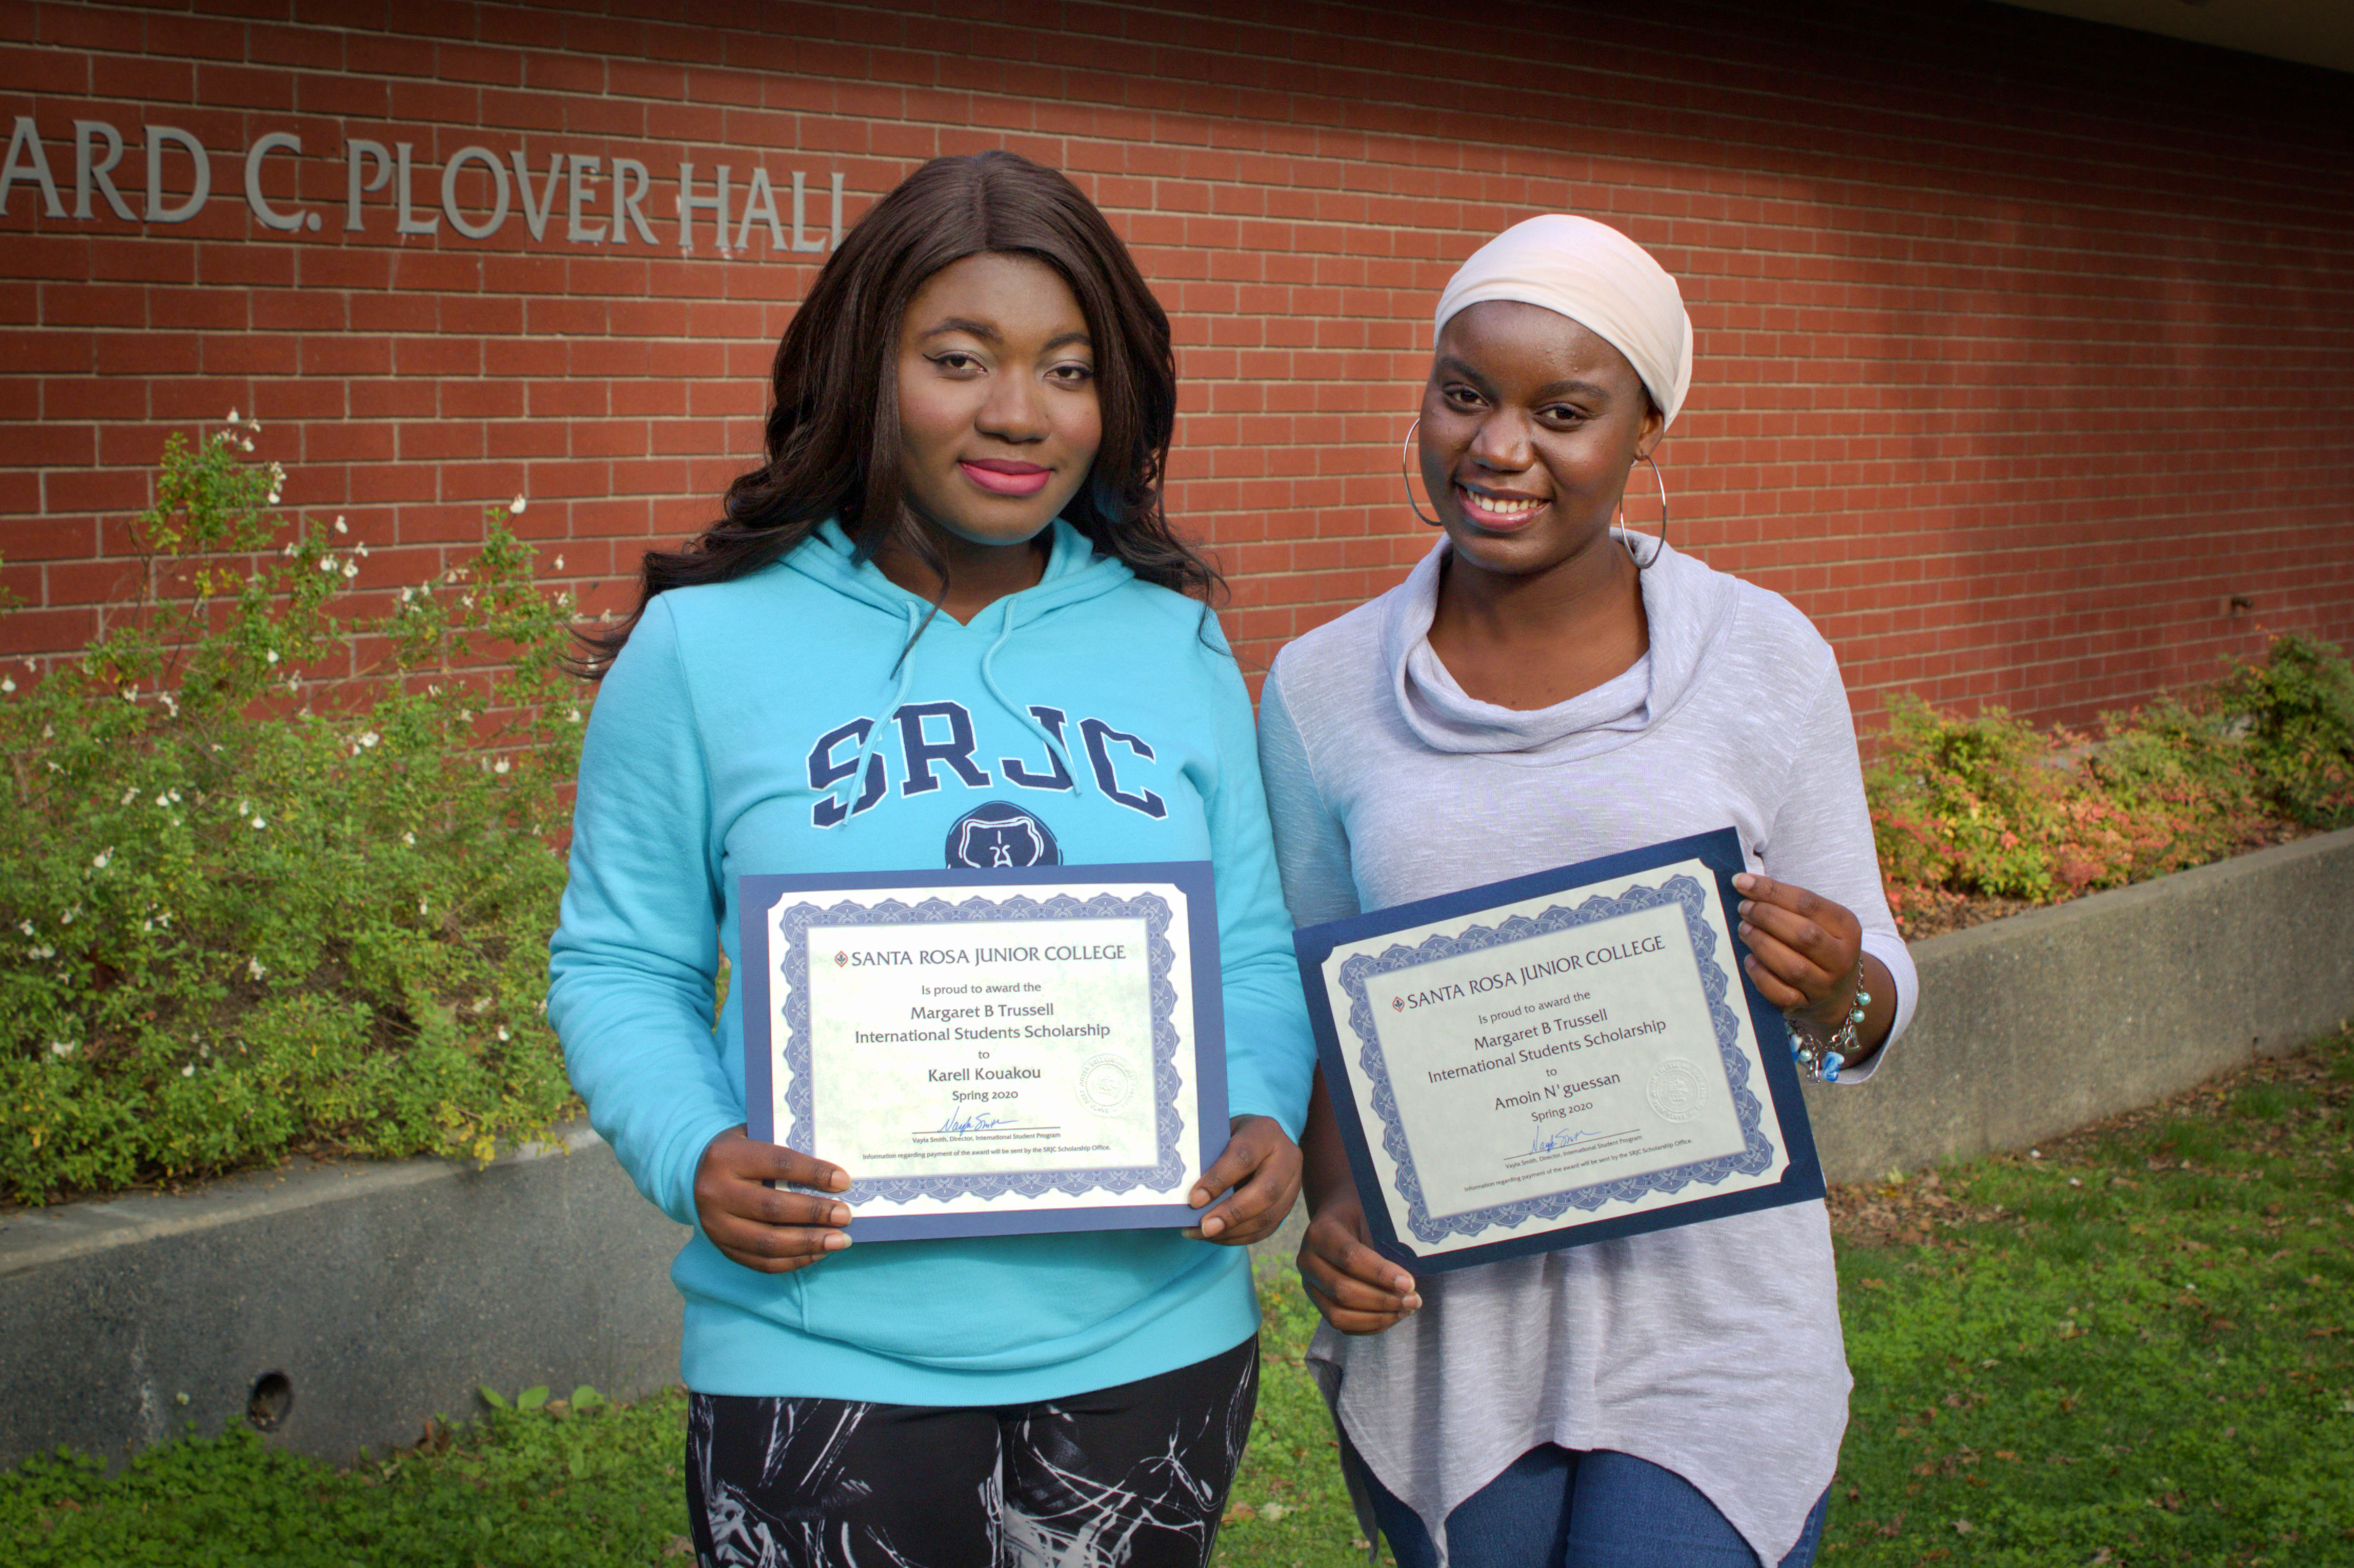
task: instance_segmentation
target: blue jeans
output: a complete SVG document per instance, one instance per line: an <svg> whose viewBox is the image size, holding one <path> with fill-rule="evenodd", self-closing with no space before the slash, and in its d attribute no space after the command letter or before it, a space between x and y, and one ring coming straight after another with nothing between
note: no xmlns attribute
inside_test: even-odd
<svg viewBox="0 0 2354 1568"><path fill-rule="evenodd" d="M1737 1531L1695 1487L1673 1472L1637 1457L1605 1450L1578 1453L1547 1444L1527 1453L1447 1516L1451 1568L1758 1568L1759 1560ZM1374 1511L1398 1568L1435 1568L1436 1548L1420 1519L1366 1472ZM1828 1491L1817 1500L1797 1543L1776 1568L1808 1568L1814 1558L1827 1513Z"/></svg>

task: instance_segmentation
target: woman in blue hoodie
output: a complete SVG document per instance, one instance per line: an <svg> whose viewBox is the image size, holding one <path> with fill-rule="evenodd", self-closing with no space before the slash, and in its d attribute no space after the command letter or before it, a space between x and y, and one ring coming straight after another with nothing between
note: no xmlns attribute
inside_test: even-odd
<svg viewBox="0 0 2354 1568"><path fill-rule="evenodd" d="M1063 176L1004 152L928 163L878 204L827 262L778 349L763 465L732 484L723 517L684 552L648 554L640 609L599 650L548 1010L592 1121L646 1196L694 1232L672 1271L685 1300L682 1375L693 1394L686 1487L700 1560L708 1564L1204 1563L1255 1404L1257 1307L1243 1245L1272 1231L1295 1198L1312 1058L1241 678L1199 596L1215 577L1165 523L1160 487L1176 399L1168 321L1102 215ZM1233 1136L1193 1194L1197 1228L850 1245L844 1171L747 1137L741 991L712 1019L719 960L733 954L739 874L1206 859L1214 867Z"/></svg>

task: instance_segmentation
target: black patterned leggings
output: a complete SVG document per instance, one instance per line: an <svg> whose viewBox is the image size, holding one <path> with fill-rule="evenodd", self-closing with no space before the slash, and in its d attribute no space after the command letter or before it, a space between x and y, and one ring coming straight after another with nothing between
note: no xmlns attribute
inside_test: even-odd
<svg viewBox="0 0 2354 1568"><path fill-rule="evenodd" d="M1002 1407L933 1407L822 1399L693 1394L686 1446L687 1503L700 1568L1200 1568L1207 1563L1254 1414L1257 1379L1257 1339L1221 1355L1156 1377L1063 1399Z"/></svg>

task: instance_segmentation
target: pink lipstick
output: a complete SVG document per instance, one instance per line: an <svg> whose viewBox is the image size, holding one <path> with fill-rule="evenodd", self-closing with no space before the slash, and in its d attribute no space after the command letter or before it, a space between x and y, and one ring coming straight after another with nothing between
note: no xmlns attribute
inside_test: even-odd
<svg viewBox="0 0 2354 1568"><path fill-rule="evenodd" d="M959 460L959 466L968 479L981 489L993 494L1011 497L1024 497L1036 494L1045 487L1052 475L1052 471L1039 465L1008 460Z"/></svg>

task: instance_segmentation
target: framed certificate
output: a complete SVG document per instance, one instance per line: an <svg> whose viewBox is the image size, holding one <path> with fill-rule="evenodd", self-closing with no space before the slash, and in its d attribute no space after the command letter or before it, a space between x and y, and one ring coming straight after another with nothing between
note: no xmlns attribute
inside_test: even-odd
<svg viewBox="0 0 2354 1568"><path fill-rule="evenodd" d="M1185 1197L1228 1138L1221 983L1210 865L1204 862L862 875L745 875L739 881L748 1133L838 1164L850 1174L854 1241L1192 1225L1197 1217Z"/></svg>
<svg viewBox="0 0 2354 1568"><path fill-rule="evenodd" d="M1295 938L1325 1078L1377 1250L1412 1270L1443 1270L1819 1198L1825 1192L1783 1022L1746 978L1730 910L1738 904L1730 878L1744 868L1737 834L1729 829L1299 931Z"/></svg>

